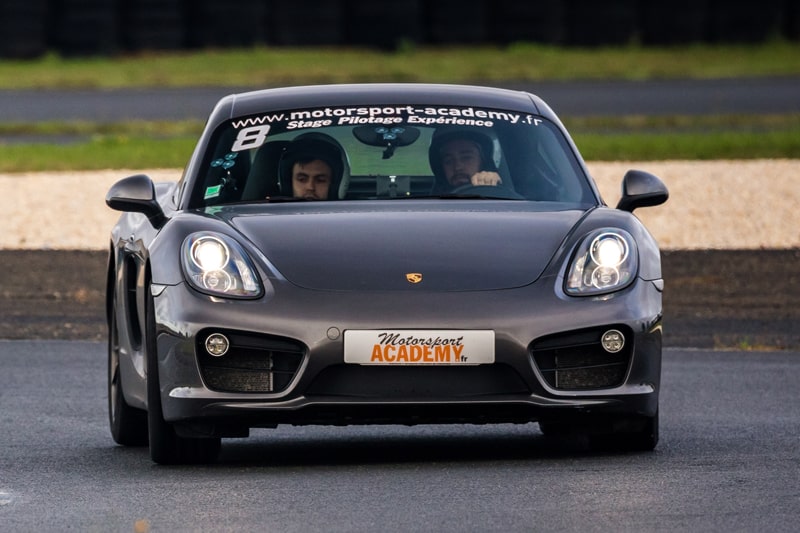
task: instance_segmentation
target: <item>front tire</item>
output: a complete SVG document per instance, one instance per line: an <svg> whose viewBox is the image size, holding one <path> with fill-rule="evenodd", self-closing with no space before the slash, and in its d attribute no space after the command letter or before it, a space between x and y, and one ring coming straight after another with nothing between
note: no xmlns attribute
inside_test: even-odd
<svg viewBox="0 0 800 533"><path fill-rule="evenodd" d="M642 452L654 450L659 440L659 414L657 410L653 417L641 417L621 420L620 422L624 429L613 433L593 435L590 440L592 448L602 451L621 452Z"/></svg>
<svg viewBox="0 0 800 533"><path fill-rule="evenodd" d="M617 418L586 424L567 423L551 421L539 422L540 431L549 439L557 441L577 437L582 437L588 440L589 448L596 451L609 452L641 452L654 450L659 440L659 414L657 410L652 417L639 416L635 417L631 416Z"/></svg>
<svg viewBox="0 0 800 533"><path fill-rule="evenodd" d="M145 344L147 368L147 393L148 405L147 416L150 454L153 461L159 464L169 465L180 464L201 464L214 462L218 457L221 447L221 438L187 438L179 436L172 425L164 420L162 406L158 370L158 363L154 306L153 297L148 283L145 287L146 295L146 313Z"/></svg>
<svg viewBox="0 0 800 533"><path fill-rule="evenodd" d="M148 426L146 412L128 405L124 398L123 383L120 369L119 338L116 310L116 302L113 301L109 319L108 348L108 385L107 390L109 422L110 430L115 443L126 446L143 446L148 444Z"/></svg>

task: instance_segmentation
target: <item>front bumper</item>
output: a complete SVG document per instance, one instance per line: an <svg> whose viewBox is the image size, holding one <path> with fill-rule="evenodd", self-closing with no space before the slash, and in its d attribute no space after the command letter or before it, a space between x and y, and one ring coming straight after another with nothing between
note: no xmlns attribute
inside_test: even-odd
<svg viewBox="0 0 800 533"><path fill-rule="evenodd" d="M198 294L182 284L166 287L155 297L159 373L164 417L188 434L238 436L251 427L267 427L279 424L478 423L562 421L569 417L652 416L657 412L661 362L661 291L658 283L639 280L620 293L592 298L572 298L554 291L555 280L545 278L530 286L505 291L420 293L412 291L376 293L339 293L301 289L284 281L275 283L275 292L259 301L223 301ZM344 330L377 329L492 329L495 333L495 364L473 366L364 366L344 363ZM231 337L239 362L220 363L203 353L203 341L210 332L222 332ZM613 327L626 334L626 349L618 356L609 356L596 344L600 334Z"/></svg>

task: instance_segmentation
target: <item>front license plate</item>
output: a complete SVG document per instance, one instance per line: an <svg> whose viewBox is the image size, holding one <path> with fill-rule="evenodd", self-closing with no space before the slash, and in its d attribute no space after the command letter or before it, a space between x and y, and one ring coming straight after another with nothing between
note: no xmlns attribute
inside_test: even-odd
<svg viewBox="0 0 800 533"><path fill-rule="evenodd" d="M347 330L344 335L344 358L346 363L369 365L468 365L491 364L495 359L495 335L493 330Z"/></svg>

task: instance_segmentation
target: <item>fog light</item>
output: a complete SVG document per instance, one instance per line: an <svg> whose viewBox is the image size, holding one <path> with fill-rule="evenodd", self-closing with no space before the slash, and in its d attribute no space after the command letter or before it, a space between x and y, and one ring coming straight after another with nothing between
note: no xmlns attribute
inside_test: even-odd
<svg viewBox="0 0 800 533"><path fill-rule="evenodd" d="M208 337L205 342L205 348L210 355L217 357L224 355L229 350L229 341L226 336L218 333L214 333Z"/></svg>
<svg viewBox="0 0 800 533"><path fill-rule="evenodd" d="M602 335L601 342L602 347L609 353L617 353L623 349L625 342L624 336L620 331L612 329L607 331Z"/></svg>

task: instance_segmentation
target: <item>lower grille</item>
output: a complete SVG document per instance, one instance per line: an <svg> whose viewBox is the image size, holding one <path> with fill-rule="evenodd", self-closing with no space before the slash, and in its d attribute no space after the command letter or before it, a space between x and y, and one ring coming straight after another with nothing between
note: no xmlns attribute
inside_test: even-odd
<svg viewBox="0 0 800 533"><path fill-rule="evenodd" d="M294 377L305 353L305 346L295 341L279 337L215 330L198 333L196 351L201 375L208 389L221 392L269 393L282 391L287 387ZM215 357L209 354L203 344L210 333L222 333L230 340L230 348L223 356Z"/></svg>
<svg viewBox="0 0 800 533"><path fill-rule="evenodd" d="M321 371L305 393L309 396L345 396L365 398L396 399L442 398L451 399L462 399L486 397L495 395L518 394L522 395L529 394L530 390L516 371L510 366L500 364L450 367L444 366L365 366L344 364L331 366Z"/></svg>
<svg viewBox="0 0 800 533"><path fill-rule="evenodd" d="M595 328L555 335L536 340L530 347L531 356L544 379L550 387L561 390L578 390L611 388L619 386L623 383L629 367L632 351L632 335L629 329L621 326L612 326L622 332L628 340L620 352L611 354L605 351L600 344L601 335L612 327Z"/></svg>

